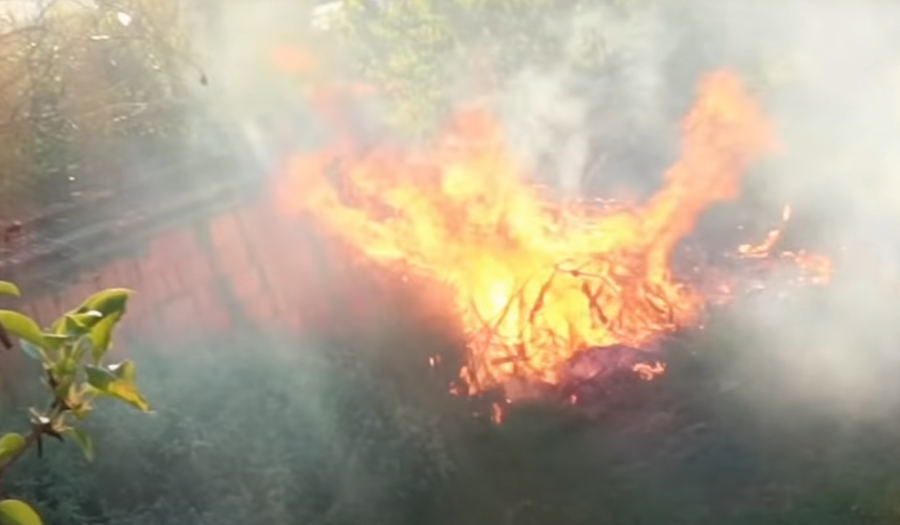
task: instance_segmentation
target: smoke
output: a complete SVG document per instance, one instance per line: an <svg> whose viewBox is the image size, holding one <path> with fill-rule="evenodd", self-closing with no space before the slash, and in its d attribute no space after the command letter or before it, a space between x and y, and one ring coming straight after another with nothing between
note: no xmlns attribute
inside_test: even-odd
<svg viewBox="0 0 900 525"><path fill-rule="evenodd" d="M309 117L301 111L304 96L303 87L275 66L279 50L304 50L309 56L328 62L309 41L309 36L315 32L313 21L314 2L291 2L276 0L253 2L231 0L190 7L189 12L191 44L209 79L209 84L195 87L200 135L208 135L210 125L229 130L228 136L215 135L206 148L246 156L250 168L262 172L274 171L287 152L301 144L314 142L317 138L315 128L299 125ZM287 127L293 119L295 125Z"/></svg>
<svg viewBox="0 0 900 525"><path fill-rule="evenodd" d="M638 178L644 181L645 190L655 186L658 181L653 175L649 177L640 171L661 171L662 165L652 157L667 148L666 141L659 138L673 135L667 109L671 97L667 92L664 59L674 51L662 13L650 3L623 10L611 4L577 5L558 19L545 21L538 34L558 42L558 53L541 63L522 65L500 89L497 95L499 111L507 124L513 148L542 182L550 182L569 196L600 191L607 195L620 189L605 183Z"/></svg>
<svg viewBox="0 0 900 525"><path fill-rule="evenodd" d="M893 343L898 335L894 316L900 292L898 257L898 157L896 143L900 130L900 63L896 56L900 6L878 1L860 3L700 1L665 5L661 2L584 4L534 30L536 34L562 41L552 59L520 64L495 95L516 149L543 181L550 183L566 194L647 194L658 188L660 172L677 157L678 120L691 100L696 82L704 72L724 67L739 71L777 126L783 150L748 176L744 201L732 208L752 207L733 217L753 217L758 224L744 224L746 231L759 231L777 222L775 210L790 204L796 212L784 248L821 251L836 259L835 282L820 291L788 291L776 275L763 294L732 307L731 321L754 335L742 347L729 372L746 385L763 376L778 377L778 404L796 402L805 409L865 417L881 413L898 398L888 384L899 359ZM734 246L742 241L738 230L729 229ZM753 389L759 403L772 394Z"/></svg>
<svg viewBox="0 0 900 525"><path fill-rule="evenodd" d="M800 2L768 13L724 13L730 21L724 47L750 47L755 38L777 41L786 77L765 96L766 108L777 124L785 150L759 176L755 190L764 202L793 204L808 227L815 224L815 234L804 235L803 224L797 224L793 232L795 244L832 254L838 265L834 283L805 300L780 300L774 293L742 306L740 320L766 335L745 351L768 364L749 368L760 374L771 370L790 371L781 383L793 391L787 400L800 400L805 407L864 418L880 414L897 403L897 394L891 386L890 371L898 364L893 342L898 335L892 315L898 304L898 251L893 245L898 225L895 207L897 159L893 142L898 133L898 65L895 55L897 7L883 2L820 4Z"/></svg>
<svg viewBox="0 0 900 525"><path fill-rule="evenodd" d="M777 126L783 150L748 176L742 203L730 203L701 225L735 247L778 222L781 207L789 203L796 210L786 236L790 248L825 252L838 263L834 283L810 290L791 288L774 275L763 292L729 307L702 336L712 341L695 352L724 355L717 395L738 397L768 420L816 413L848 422L889 419L898 398L893 375L900 361L894 342L900 337L895 311L900 311L900 218L898 214L900 154L893 143L900 133L900 59L896 55L900 7L884 2L702 0L571 2L560 14L535 21L525 40L554 42L539 54L495 43L482 47L505 55L507 68L489 88L460 80L463 60L449 56L445 64L459 104L483 99L493 106L508 131L511 146L535 179L565 194L644 198L659 188L661 174L678 156L680 120L693 101L699 78L717 68L735 69L756 93ZM449 412L445 373L455 377L458 365L436 371L427 365L435 349L421 342L454 345L451 336L401 332L426 320L401 318L411 310L424 316L425 305L393 298L404 305L382 309L367 331L355 326L339 341L275 341L248 335L241 341L197 341L141 369L142 381L160 414L126 433L117 413L98 421L98 437L116 431L101 456L101 474L77 490L115 491L118 511L145 516L128 523L163 523L162 514L200 522L243 523L265 520L276 522L314 511L334 522L359 522L385 509L411 508L423 479L445 480L452 432L435 422ZM192 40L210 84L196 87L198 124L210 150L239 149L250 170L263 176L273 172L288 152L317 146L323 134L303 108L304 86L273 66L273 49L300 49L337 72L359 59L323 47L313 20L314 3L285 0L218 0L194 9ZM327 303L353 287L338 268L308 281L283 285L303 290L309 303ZM456 464L471 462L477 474L463 480L480 499L491 493L477 481L485 474L478 451L454 450ZM147 492L158 484L170 502L147 500ZM472 419L462 403L452 405L460 422ZM208 130L230 129L227 141ZM374 126L380 115L359 117ZM545 476L542 463L533 478ZM362 296L376 296L371 285Z"/></svg>
<svg viewBox="0 0 900 525"><path fill-rule="evenodd" d="M527 29L529 39L554 43L540 53L524 51L505 60L507 68L489 88L458 82L457 100L489 99L508 128L511 145L536 179L566 195L647 196L659 187L661 174L678 156L679 121L692 101L697 82L704 73L721 67L737 70L756 93L777 127L783 149L748 177L744 200L732 206L735 211L725 227L735 246L748 239L731 227L750 216L757 224L741 224L746 232L761 231L778 222L777 210L788 203L795 211L785 248L822 251L837 261L835 282L808 299L806 291L790 291L796 298L785 303L783 285L774 278L767 292L732 308L731 321L759 336L740 344L743 356L735 361L731 373L748 383L761 374L803 371L784 377L785 395L810 406L850 405L858 415L888 401L884 370L898 361L891 347L897 330L891 313L900 294L898 256L893 240L900 237L897 213L900 158L894 143L900 133L900 62L896 57L900 8L888 2L758 2L707 0L674 3L648 0L644 2L573 2L557 16L540 18ZM243 139L266 164L278 161L284 151L273 151L268 114L283 114L295 88L276 77L266 63L272 48L293 43L317 51L337 70L357 58L313 48L312 6L275 1L233 2L217 5L217 17L198 38L211 72L210 98L242 127ZM494 53L513 53L513 49L489 41L482 46ZM460 60L448 56L446 69L460 68ZM294 129L289 148L304 141Z"/></svg>
<svg viewBox="0 0 900 525"><path fill-rule="evenodd" d="M445 63L457 103L486 100L503 120L513 149L537 180L567 195L646 197L659 188L661 173L678 158L680 120L694 99L698 79L711 69L733 68L745 79L777 126L783 149L749 175L741 202L726 204L700 226L734 247L778 223L781 207L789 203L796 211L786 234L786 248L825 252L837 262L833 284L800 290L773 275L764 291L718 312L694 352L722 364L712 396L736 396L767 420L815 414L845 422L884 421L896 414L900 291L900 180L894 176L900 166L900 59L897 55L900 6L884 1L610 0L567 3L559 16L540 18L520 31L527 41L553 42L539 53L488 41L490 52L504 54L506 69L489 87L460 80L464 60L450 56ZM366 326L346 327L347 304L338 312L340 337L311 341L265 337L257 332L218 334L172 348L157 360L138 357L142 383L159 413L149 419L98 410L98 469L82 474L89 482L72 484L80 499L95 505L95 493L117 494L110 504L124 515L141 517L116 523L251 522L362 522L383 511L382 522L428 523L428 517L393 515L408 508L420 513L418 499L467 461L474 465L461 483L482 502L505 490L480 481L490 469L500 472L523 460L498 462L490 455L516 448L504 443L485 452L455 449L447 442L460 438L439 419L471 422L469 406L446 393L460 363L429 367L437 346L457 347L451 335L429 333L428 301L407 297L377 298L387 303ZM259 177L272 173L288 152L317 146L323 133L303 107L304 85L273 67L273 49L303 49L336 74L359 59L323 46L314 22L315 2L283 0L216 0L194 11L192 39L210 85L195 87L197 123L210 151L236 148ZM338 264L283 286L302 290L310 306L352 292L366 300L379 294L375 284L355 290ZM27 472L62 480L84 468L60 463L61 451L49 468L33 460ZM60 521L73 519L68 506L45 500L40 487L22 488L43 509L58 509ZM501 522L472 519L450 490L448 507L471 522ZM580 486L588 502L598 497L594 478ZM560 487L570 491L572 462L565 461ZM647 450L623 432L619 438L643 457ZM538 461L528 480L546 477L547 465ZM379 125L377 115L359 115L366 125ZM542 437L535 449L558 447ZM411 296L425 287L415 282L406 289ZM226 141L209 129L230 130ZM604 490L610 500L622 497L615 490ZM704 506L715 499L702 490Z"/></svg>

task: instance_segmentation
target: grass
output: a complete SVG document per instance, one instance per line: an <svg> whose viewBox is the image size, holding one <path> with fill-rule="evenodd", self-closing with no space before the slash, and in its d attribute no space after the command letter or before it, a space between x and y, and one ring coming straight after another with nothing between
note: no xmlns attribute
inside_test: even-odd
<svg viewBox="0 0 900 525"><path fill-rule="evenodd" d="M713 525L776 524L807 525L896 523L900 509L900 464L894 452L899 430L892 408L851 412L844 406L818 406L815 396L799 396L793 377L774 356L786 350L773 334L753 334L744 317L722 312L705 331L685 335L669 348L667 374L656 381L626 383L579 407L535 403L515 406L500 427L472 414L484 411L485 400L463 400L446 393L453 370L431 371L426 356L442 350L449 361L458 347L443 331L420 321L397 326L400 312L385 310L382 317L352 334L321 335L304 341L265 333L170 343L165 353L150 347L133 355L143 367L141 381L159 413L148 418L113 407L99 415L93 429L98 441L98 462L85 470L74 447L54 446L45 460L30 459L12 473L7 493L32 499L46 515L48 523L139 525L260 523L494 525L658 524ZM866 398L891 400L888 387Z"/></svg>

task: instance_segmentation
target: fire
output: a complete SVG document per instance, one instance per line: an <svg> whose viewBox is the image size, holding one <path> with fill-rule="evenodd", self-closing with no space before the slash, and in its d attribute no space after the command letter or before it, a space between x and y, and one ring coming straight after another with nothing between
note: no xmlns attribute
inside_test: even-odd
<svg viewBox="0 0 900 525"><path fill-rule="evenodd" d="M792 216L792 208L787 204L782 210L781 223L778 227L770 229L762 242L755 244L742 244L737 248L738 255L743 258L771 260L775 258L789 261L801 270L801 282L812 284L823 284L829 282L833 269L832 260L822 255L805 251L777 251L778 245L782 238L784 231Z"/></svg>
<svg viewBox="0 0 900 525"><path fill-rule="evenodd" d="M768 231L763 241L757 244L743 244L738 247L738 253L745 257L756 258L767 258L771 256L773 250L781 239L783 234L784 228L790 220L792 212L792 208L788 205L783 208L781 219L781 225Z"/></svg>
<svg viewBox="0 0 900 525"><path fill-rule="evenodd" d="M655 362L651 365L644 363L635 364L632 370L639 375L640 378L647 381L651 380L665 372L665 365L659 362Z"/></svg>
<svg viewBox="0 0 900 525"><path fill-rule="evenodd" d="M696 322L705 302L702 296L673 275L670 262L677 245L693 228L700 213L713 203L737 198L741 177L754 160L776 147L773 128L736 77L728 72L715 72L701 82L696 103L684 120L681 158L665 173L665 184L658 194L643 205L628 209L603 206L589 202L554 202L527 181L527 174L507 150L501 126L485 111L471 110L458 114L446 132L428 147L411 153L384 148L362 152L334 151L294 157L280 193L284 211L308 215L368 257L384 265L403 265L449 287L468 340L468 365L460 372L471 394L517 381L559 384L562 366L584 349L612 345L645 346L673 330ZM634 370L648 380L664 371L658 363Z"/></svg>

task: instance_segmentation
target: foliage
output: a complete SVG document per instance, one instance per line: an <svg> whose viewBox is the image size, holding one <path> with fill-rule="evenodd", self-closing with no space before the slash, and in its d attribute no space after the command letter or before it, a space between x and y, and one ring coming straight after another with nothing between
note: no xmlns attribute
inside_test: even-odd
<svg viewBox="0 0 900 525"><path fill-rule="evenodd" d="M452 360L455 346L445 336L388 319L387 327L349 337L303 339L253 330L235 334L206 334L201 340L165 340L165 346L140 348L145 390L154 400L155 416L143 419L117 406L97 413L87 424L103 451L91 469L82 469L69 454L49 454L45 461L25 460L14 487L51 513L47 522L130 525L197 523L373 523L455 525L473 523L561 524L682 523L694 525L890 523L898 491L895 460L886 454L898 431L866 425L834 432L842 422L793 412L789 426L773 420L773 411L751 411L744 397L759 379L773 372L768 356L760 356L747 383L734 389L722 384L723 373L744 340L727 318L720 318L705 332L687 335L667 353L669 372L657 382L635 384L586 406L520 405L498 427L475 415L481 402L449 395L442 371L426 364L429 354ZM767 382L768 390L784 394L787 384Z"/></svg>
<svg viewBox="0 0 900 525"><path fill-rule="evenodd" d="M537 38L524 28L536 29L536 22L559 11L561 3L554 0L502 0L491 2L464 0L439 1L425 0L402 0L389 2L383 9L375 7L376 3L354 0L345 3L344 12L334 25L334 31L342 47L353 60L352 67L367 80L384 87L394 103L393 117L397 123L419 133L427 131L451 104L455 94L452 90L461 86L467 76L479 76L478 81L489 84L496 75L503 75L504 61L514 57L517 61L536 53L548 58L547 39Z"/></svg>
<svg viewBox="0 0 900 525"><path fill-rule="evenodd" d="M104 362L110 348L113 330L125 313L130 291L122 289L109 289L91 295L76 308L61 316L48 329L42 329L37 322L27 316L12 310L0 310L0 328L6 348L11 347L11 337L17 338L24 353L40 364L43 375L41 382L49 399L46 407L29 409L31 426L27 432L9 432L0 437L0 477L30 448L35 446L39 457L43 455L45 440L50 438L60 441L69 440L78 446L88 461L94 461L94 440L81 424L92 414L97 398L112 398L148 413L150 407L135 383L136 368L133 362L127 360L112 364ZM29 504L13 499L5 499L0 502L0 522L4 525L39 525L43 522ZM19 296L19 289L9 282L0 282L0 294Z"/></svg>
<svg viewBox="0 0 900 525"><path fill-rule="evenodd" d="M4 147L0 148L0 190L6 210L21 211L12 204L26 199L57 203L79 193L115 190L125 162L122 145L140 143L143 149L172 136L182 136L186 131L179 104L184 97L183 70L190 65L185 38L179 26L179 2L175 0L106 0L91 8L75 0L52 0L41 3L22 2L24 13L5 8L0 19L0 135Z"/></svg>
<svg viewBox="0 0 900 525"><path fill-rule="evenodd" d="M622 101L646 95L669 56L675 52L685 34L659 22L666 15L667 3L651 0L636 1L570 2L555 0L503 0L490 2L467 0L440 2L432 0L393 0L380 11L370 2L359 1L349 2L336 32L360 74L386 88L396 104L397 116L404 124L427 127L461 96L480 97L486 94L508 94L523 74L533 72L582 91L586 87L599 90L592 99L605 94L622 114ZM679 66L683 74L692 75L696 68L687 68L682 60ZM584 98L585 93L560 93L560 97ZM687 89L692 91L694 79L689 76Z"/></svg>
<svg viewBox="0 0 900 525"><path fill-rule="evenodd" d="M738 71L757 92L784 86L789 60L785 51L789 31L777 32L739 1L607 0L591 2L555 0L392 0L385 2L357 0L344 3L347 7L330 33L355 74L383 88L389 117L401 133L428 134L461 104L484 103L496 111L507 127L509 140L543 183L572 172L580 176L581 189L606 195L624 185L630 195L639 195L657 186L659 176L677 154L680 121L693 99L698 78L711 70L726 67ZM730 24L719 23L734 17L734 10L747 11L740 26L767 28L766 37L754 38L751 48L735 40ZM773 3L765 3L769 13L780 8Z"/></svg>
<svg viewBox="0 0 900 525"><path fill-rule="evenodd" d="M417 384L418 397L407 397L365 363L334 358L344 350L325 341L308 340L299 344L279 335L248 334L175 342L164 352L144 346L142 388L154 401L153 419L134 417L120 409L98 412L89 424L104 452L89 470L82 469L69 457L60 455L27 464L17 487L43 508L59 509L51 518L62 520L75 515L79 523L160 524L187 522L225 524L319 522L363 522L376 514L393 523L426 522L415 517L428 510L434 487L451 474L444 425L456 410L445 404L444 409L430 414L419 402L439 397L437 389Z"/></svg>

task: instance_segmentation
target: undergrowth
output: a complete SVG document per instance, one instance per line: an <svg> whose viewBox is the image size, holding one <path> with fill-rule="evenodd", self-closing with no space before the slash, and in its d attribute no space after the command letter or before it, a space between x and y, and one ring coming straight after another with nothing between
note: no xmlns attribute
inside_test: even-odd
<svg viewBox="0 0 900 525"><path fill-rule="evenodd" d="M166 345L167 350L139 349L144 392L155 402L156 415L139 417L115 406L98 413L94 422L98 460L92 469L81 469L77 455L49 451L45 459L28 458L20 464L9 491L44 508L47 523L142 525L291 523L342 524L597 524L736 525L766 523L805 525L894 523L900 488L900 466L891 451L899 430L885 417L852 421L835 412L804 410L804 402L778 404L771 399L792 400L790 376L779 372L778 344L745 356L752 337L723 314L702 332L686 334L670 346L668 374L653 382L636 382L583 406L519 405L496 427L480 416L484 402L462 399L446 393L453 371L429 368L426 356L441 349L451 361L456 348L434 334L410 334L388 327L366 340L349 337L300 341L286 337L246 333L240 338L211 338Z"/></svg>

